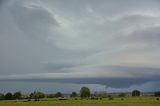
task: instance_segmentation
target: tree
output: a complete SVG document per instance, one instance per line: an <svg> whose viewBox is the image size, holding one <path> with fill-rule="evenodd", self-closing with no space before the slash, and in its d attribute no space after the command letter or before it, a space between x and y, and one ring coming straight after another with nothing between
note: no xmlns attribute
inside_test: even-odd
<svg viewBox="0 0 160 106"><path fill-rule="evenodd" d="M13 98L16 99L20 99L22 95L21 92L16 92L13 94Z"/></svg>
<svg viewBox="0 0 160 106"><path fill-rule="evenodd" d="M0 100L4 100L5 98L4 94L0 93Z"/></svg>
<svg viewBox="0 0 160 106"><path fill-rule="evenodd" d="M160 97L160 91L156 91L158 92L154 92L154 96L159 97Z"/></svg>
<svg viewBox="0 0 160 106"><path fill-rule="evenodd" d="M63 97L62 93L61 92L57 92L55 95L55 97Z"/></svg>
<svg viewBox="0 0 160 106"><path fill-rule="evenodd" d="M132 92L132 96L140 96L140 91L138 90L133 90Z"/></svg>
<svg viewBox="0 0 160 106"><path fill-rule="evenodd" d="M44 93L37 91L34 92L30 94L30 98L35 99L35 101L39 101L40 98L44 98L45 97Z"/></svg>
<svg viewBox="0 0 160 106"><path fill-rule="evenodd" d="M86 87L82 87L80 91L80 95L82 98L86 98L90 97L90 89Z"/></svg>
<svg viewBox="0 0 160 106"><path fill-rule="evenodd" d="M12 93L9 92L5 94L5 100L12 100L13 96L12 97Z"/></svg>
<svg viewBox="0 0 160 106"><path fill-rule="evenodd" d="M71 97L77 97L77 93L76 92L72 92L70 96Z"/></svg>

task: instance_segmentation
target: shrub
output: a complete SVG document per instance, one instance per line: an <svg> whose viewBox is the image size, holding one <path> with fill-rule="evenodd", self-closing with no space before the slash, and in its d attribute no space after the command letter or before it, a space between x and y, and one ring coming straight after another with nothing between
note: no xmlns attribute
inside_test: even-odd
<svg viewBox="0 0 160 106"><path fill-rule="evenodd" d="M155 91L154 96L159 97L160 95L160 91L157 92L156 93Z"/></svg>
<svg viewBox="0 0 160 106"><path fill-rule="evenodd" d="M86 87L82 87L80 91L80 94L82 98L86 98L90 97L90 89Z"/></svg>
<svg viewBox="0 0 160 106"><path fill-rule="evenodd" d="M77 97L77 93L76 92L72 92L70 96L71 97Z"/></svg>
<svg viewBox="0 0 160 106"><path fill-rule="evenodd" d="M60 92L58 92L53 96L58 97L63 97L62 93Z"/></svg>
<svg viewBox="0 0 160 106"><path fill-rule="evenodd" d="M138 90L133 90L132 92L132 96L140 96L140 91Z"/></svg>
<svg viewBox="0 0 160 106"><path fill-rule="evenodd" d="M34 92L30 94L30 98L35 99L35 101L39 101L40 98L44 98L45 97L44 93L37 91Z"/></svg>
<svg viewBox="0 0 160 106"><path fill-rule="evenodd" d="M12 93L8 92L5 96L5 100L12 100L13 98Z"/></svg>
<svg viewBox="0 0 160 106"><path fill-rule="evenodd" d="M20 99L22 95L21 92L16 92L13 94L13 98L16 99Z"/></svg>
<svg viewBox="0 0 160 106"><path fill-rule="evenodd" d="M4 94L0 93L0 100L4 100L5 98Z"/></svg>

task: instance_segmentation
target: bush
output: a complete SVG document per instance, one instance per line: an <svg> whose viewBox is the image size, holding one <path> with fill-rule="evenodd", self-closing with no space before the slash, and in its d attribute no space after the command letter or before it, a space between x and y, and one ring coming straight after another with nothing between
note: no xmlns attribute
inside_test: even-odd
<svg viewBox="0 0 160 106"><path fill-rule="evenodd" d="M45 94L41 92L37 91L34 92L30 94L30 98L35 99L35 101L39 101L40 98L44 98L45 96Z"/></svg>
<svg viewBox="0 0 160 106"><path fill-rule="evenodd" d="M12 93L8 92L5 96L5 100L12 100L13 98Z"/></svg>
<svg viewBox="0 0 160 106"><path fill-rule="evenodd" d="M132 96L140 96L140 91L138 90L133 90L132 92Z"/></svg>
<svg viewBox="0 0 160 106"><path fill-rule="evenodd" d="M58 97L63 97L62 93L60 92L58 92L53 96Z"/></svg>
<svg viewBox="0 0 160 106"><path fill-rule="evenodd" d="M21 92L16 92L13 94L13 98L16 99L20 99L22 95Z"/></svg>
<svg viewBox="0 0 160 106"><path fill-rule="evenodd" d="M154 96L159 97L160 95L160 91L157 92L156 93L155 91Z"/></svg>
<svg viewBox="0 0 160 106"><path fill-rule="evenodd" d="M69 96L72 97L77 97L77 93L75 92L71 92L73 93Z"/></svg>
<svg viewBox="0 0 160 106"><path fill-rule="evenodd" d="M82 98L86 98L90 97L90 89L86 87L82 87L80 91L80 94Z"/></svg>
<svg viewBox="0 0 160 106"><path fill-rule="evenodd" d="M5 98L4 94L0 93L0 100L4 100Z"/></svg>

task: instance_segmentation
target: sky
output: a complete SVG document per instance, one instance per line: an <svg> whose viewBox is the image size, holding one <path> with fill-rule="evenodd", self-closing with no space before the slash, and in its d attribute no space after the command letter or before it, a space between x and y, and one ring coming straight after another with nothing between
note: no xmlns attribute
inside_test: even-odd
<svg viewBox="0 0 160 106"><path fill-rule="evenodd" d="M0 0L0 92L12 92L19 91L26 92L31 92L35 90L39 90L48 93L60 91L64 93L69 93L73 91L79 92L79 91L82 86L86 86L90 88L92 92L96 91L119 92L129 92L136 89L143 91L156 91L160 90L160 41L160 0L80 0Z"/></svg>

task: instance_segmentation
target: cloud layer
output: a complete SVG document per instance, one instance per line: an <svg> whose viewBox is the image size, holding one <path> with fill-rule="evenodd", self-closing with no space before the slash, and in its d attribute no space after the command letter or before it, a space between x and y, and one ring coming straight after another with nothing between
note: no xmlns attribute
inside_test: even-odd
<svg viewBox="0 0 160 106"><path fill-rule="evenodd" d="M142 84L142 86L147 83L149 89L146 90L154 90L155 86L151 88L149 83L153 83L155 85L159 83L160 69L160 51L159 47L160 33L160 2L157 0L146 0L136 1L126 0L120 1L112 0L103 0L99 1L93 0L84 0L80 1L76 0L63 1L53 0L40 0L36 1L26 0L9 0L0 2L0 59L0 79L2 84L5 81L23 81L48 82L61 83L65 82L75 84L98 84L103 87L106 86L113 89L113 90L121 88L130 89L135 85Z"/></svg>

